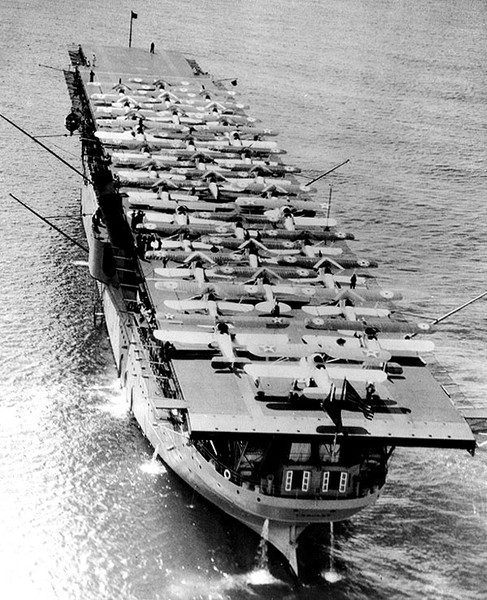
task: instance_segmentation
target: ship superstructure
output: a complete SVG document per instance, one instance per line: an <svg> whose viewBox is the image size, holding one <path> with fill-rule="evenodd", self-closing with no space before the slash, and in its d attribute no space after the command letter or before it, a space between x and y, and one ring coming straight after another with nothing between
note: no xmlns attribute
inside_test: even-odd
<svg viewBox="0 0 487 600"><path fill-rule="evenodd" d="M353 235L342 231L329 213L329 202L296 176L300 170L286 164L273 133L251 118L236 96L191 60L175 52L85 46L70 50L73 70L65 73L74 107L68 125L81 131L83 164L87 180L82 190L83 219L90 250L90 272L97 280L118 373L134 417L162 460L204 497L257 532L268 529L268 540L284 554L295 573L298 569L296 550L301 532L310 524L347 519L376 500L384 486L390 457L396 446L463 448L473 452L476 442L465 420L457 412L445 387L434 377L428 364L434 343L414 336L428 331L429 325L408 322L396 309L401 294L380 288L371 273L377 264L350 251Z"/></svg>

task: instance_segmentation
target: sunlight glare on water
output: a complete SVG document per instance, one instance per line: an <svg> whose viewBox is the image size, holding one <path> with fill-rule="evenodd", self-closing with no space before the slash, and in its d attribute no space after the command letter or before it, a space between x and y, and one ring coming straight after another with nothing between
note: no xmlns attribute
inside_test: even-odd
<svg viewBox="0 0 487 600"><path fill-rule="evenodd" d="M101 398L101 402L95 407L99 410L108 413L115 418L126 419L128 414L128 405L123 391L118 380L111 385L101 386L93 386L87 389L88 394L91 392Z"/></svg>
<svg viewBox="0 0 487 600"><path fill-rule="evenodd" d="M272 586L282 592L290 589L288 585L272 576L269 572L263 569L259 569L244 574L232 575L221 573L219 578L209 578L207 573L201 576L197 574L187 574L181 575L181 580L177 583L172 584L169 589L170 598L177 600L226 600L232 597L232 592L246 592L251 598L259 595L259 587Z"/></svg>
<svg viewBox="0 0 487 600"><path fill-rule="evenodd" d="M142 471L149 474L156 475L161 475L166 473L167 471L163 464L158 460L158 446L154 450L150 461L146 462L140 467Z"/></svg>

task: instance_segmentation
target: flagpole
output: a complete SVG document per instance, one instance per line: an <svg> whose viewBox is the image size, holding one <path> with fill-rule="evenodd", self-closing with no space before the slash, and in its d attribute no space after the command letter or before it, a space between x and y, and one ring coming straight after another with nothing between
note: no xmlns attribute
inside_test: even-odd
<svg viewBox="0 0 487 600"><path fill-rule="evenodd" d="M136 17L138 17L137 13L134 13L134 11L131 11L130 21L129 38L129 42L128 47L131 48L132 40L132 34L133 20L138 18Z"/></svg>

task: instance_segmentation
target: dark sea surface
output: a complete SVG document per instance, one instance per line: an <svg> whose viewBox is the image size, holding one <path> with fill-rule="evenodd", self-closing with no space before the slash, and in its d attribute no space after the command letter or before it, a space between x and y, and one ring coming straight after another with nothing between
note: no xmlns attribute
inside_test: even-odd
<svg viewBox="0 0 487 600"><path fill-rule="evenodd" d="M104 329L93 327L94 288L85 268L74 263L85 258L84 253L15 203L10 192L83 241L79 215L79 177L0 118L0 274L0 598L41 600L344 599L483 599L487 597L487 446L472 459L465 451L397 450L385 491L377 505L344 524L335 524L335 547L331 557L329 526L308 535L309 557L302 588L296 588L275 554L259 555L258 538L202 500L159 463L151 464L152 450L126 411ZM63 157L79 166L79 140L62 136L70 104L62 73L56 69L68 67L67 44L76 43L127 45L130 10L137 12L132 45L184 50L218 78L239 76L239 94L266 126L280 130L280 144L289 151L285 161L299 166L311 177L349 158L351 162L320 183L319 197L326 198L333 185L333 215L357 237L353 250L380 262L379 280L383 286L404 290L404 309L429 321L487 290L487 3L483 0L258 0L144 1L0 0L0 112L39 137ZM443 323L433 335L438 358L466 396L461 406L487 408L487 300L481 300ZM339 581L328 582L331 560Z"/></svg>

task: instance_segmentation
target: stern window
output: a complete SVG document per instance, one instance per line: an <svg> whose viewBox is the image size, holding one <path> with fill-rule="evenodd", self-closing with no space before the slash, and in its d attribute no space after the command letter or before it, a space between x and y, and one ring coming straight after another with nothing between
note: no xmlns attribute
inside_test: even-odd
<svg viewBox="0 0 487 600"><path fill-rule="evenodd" d="M293 490L300 490L304 492L309 491L311 480L311 471L299 470L287 470L285 477L284 489L287 493Z"/></svg>
<svg viewBox="0 0 487 600"><path fill-rule="evenodd" d="M288 471L286 472L285 485L285 491L289 492L292 488L293 471Z"/></svg>
<svg viewBox="0 0 487 600"><path fill-rule="evenodd" d="M340 475L339 488L339 492L343 494L346 490L348 481L348 472L341 472Z"/></svg>
<svg viewBox="0 0 487 600"><path fill-rule="evenodd" d="M311 443L292 443L291 446L289 456L290 461L297 463L305 463L309 462L311 455Z"/></svg>

